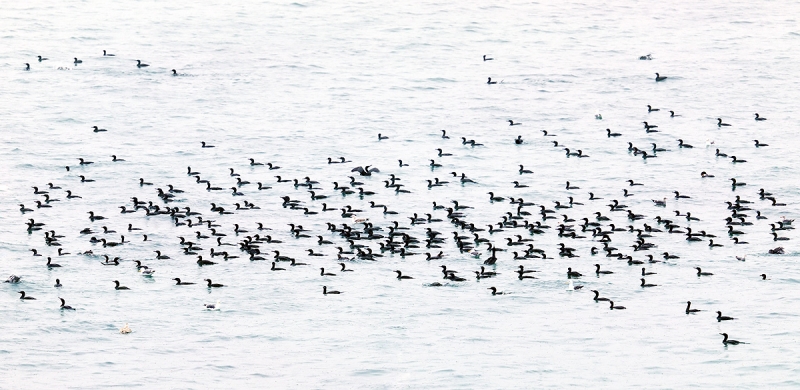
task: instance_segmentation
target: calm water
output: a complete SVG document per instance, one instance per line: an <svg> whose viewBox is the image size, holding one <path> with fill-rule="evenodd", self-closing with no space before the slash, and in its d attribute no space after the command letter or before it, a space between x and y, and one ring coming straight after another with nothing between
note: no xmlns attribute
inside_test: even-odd
<svg viewBox="0 0 800 390"><path fill-rule="evenodd" d="M773 242L769 223L798 216L797 102L800 98L796 69L800 31L797 4L737 2L610 5L517 2L496 6L443 2L305 2L219 3L176 2L58 3L35 1L4 4L0 40L0 149L0 276L20 275L20 285L0 284L0 349L2 388L79 387L423 387L491 388L530 387L797 387L800 350L796 342L800 295L795 230L777 232L791 241ZM135 196L163 207L189 207L216 221L226 243L239 242L262 222L280 244L262 244L264 258L274 250L308 264L273 273L269 261L250 261L233 246L226 250L241 257L202 268L180 250L178 236L201 243L205 260L214 240L197 240L195 231L210 236L208 228L175 227L168 217L118 213ZM384 231L394 219L421 241L428 227L443 233L442 249L410 248L417 256L384 255L379 261L348 261L353 273L340 273L335 246L348 246L341 237L326 231L326 222L354 224L337 213L322 213L322 201L335 208L350 205ZM430 203L470 205L463 219L483 228L517 209L506 201L489 203L487 192L531 202L529 222L541 221L538 206L584 202L556 212L547 233L532 237L524 228L479 235L510 251L498 252L497 277L477 281L471 276L489 255L484 244L480 260L458 251L451 236L472 234L453 225ZM646 265L657 288L639 288L641 267L588 251L601 245L577 225L599 211L618 227L656 225L655 216L669 217L679 226L716 235L723 247L709 249L707 241L688 243L681 234L653 233L651 251L632 251L636 233L615 232L611 245L638 260L667 251L681 259ZM752 202L742 238L749 245L734 245L726 233L727 205L737 195ZM235 186L229 167L246 180L274 186L261 192L252 184L240 187L243 197L232 197L229 190L209 192L185 173L187 165L220 188ZM554 259L514 260L505 239L520 234ZM275 174L290 179L310 177L328 199L312 201L306 189L275 181ZM45 244L43 231L26 232L27 217L58 233L65 256ZM375 196L339 195L331 182L348 183L352 174ZM50 191L52 208L36 209L32 185L46 190L48 181L64 189ZM115 248L90 243L79 231L88 226L110 241L131 241ZM649 151L651 141L668 150L647 161L628 152L627 142ZM634 222L605 206L614 198L647 218ZM245 199L261 208L222 216L209 210L211 201L231 211ZM566 214L583 239L560 238L555 230ZM167 206L155 194L169 183L185 191ZM280 195L303 201L317 216L282 207ZM566 267L582 272L581 291L567 291ZM411 193L396 194L381 183L394 173ZM410 226L412 214L430 213L446 222ZM594 303L591 288L628 309L612 312L605 302ZM468 279L465 283L442 280L442 263ZM517 265L540 271L536 280L517 280ZM137 274L133 259L157 269L153 279ZM756 193L762 186L787 207L773 207ZM293 238L286 223L302 224L310 238ZM369 164L382 170L363 178L349 170ZM101 254L122 258L120 266L100 266ZM370 199L400 213L387 216L368 205ZM576 258L558 257L559 242L575 249ZM719 332L750 344L724 347ZM569 158L553 141L591 157ZM280 170L249 166L248 158L281 166ZM444 260L425 261L422 252L445 252ZM201 284L206 277L227 287L211 291ZM449 172L463 173L478 183L461 184ZM451 183L428 190L425 180L437 178ZM594 277L595 262L615 274ZM79 310L60 312L58 296ZM644 133L642 120L658 126L659 133ZM715 157L715 148L748 162ZM687 299L703 312L684 315ZM738 319L717 323L715 310ZM785 246L785 256L766 255L775 246ZM345 294L322 296L323 284ZM222 310L205 311L203 304L218 301ZM732 192L731 176L748 184ZM174 276L199 285L176 287ZM126 336L117 331L127 322L134 331ZM90 209L108 219L90 222ZM132 291L114 291L115 278ZM461 136L485 146L462 146ZM337 244L318 246L317 234ZM46 256L63 267L47 270ZM377 242L358 241L380 254ZM21 302L19 289L38 300ZM656 207L651 200L666 198L667 208ZM398 281L394 269L416 279ZM326 164L341 155L352 163ZM697 278L696 266L715 275ZM250 231L236 236L234 222ZM518 175L519 163L535 174ZM83 198L66 200L67 188ZM338 276L320 277L320 266ZM700 218L689 222L673 210ZM679 150L678 138L695 147ZM156 261L155 249L172 258ZM78 156L96 163L79 167ZM692 198L673 200L673 190ZM670 78L656 84L655 71ZM605 128L624 135L608 139ZM22 216L19 203L35 210ZM491 285L508 295L491 296ZM717 116L733 126L716 127ZM309 247L327 256L307 256ZM139 187L139 177L156 185ZM102 235L102 225L119 232ZM97 181L81 184L78 174ZM589 201L589 190L604 200ZM629 188L628 178L645 185ZM128 233L129 222L143 231ZM454 156L438 157L436 147ZM756 149L754 138L770 146ZM430 158L444 166L431 170ZM753 121L755 111L769 120ZM127 161L111 163L112 153ZM565 181L581 189L566 191ZM717 177L700 179L701 170ZM662 111L647 113L647 103ZM151 65L137 69L135 59ZM201 140L217 147L201 149ZM90 249L96 256L76 255Z"/></svg>

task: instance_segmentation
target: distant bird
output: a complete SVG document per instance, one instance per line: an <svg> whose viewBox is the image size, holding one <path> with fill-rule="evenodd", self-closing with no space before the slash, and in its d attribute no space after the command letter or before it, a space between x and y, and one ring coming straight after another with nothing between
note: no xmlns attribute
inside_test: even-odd
<svg viewBox="0 0 800 390"><path fill-rule="evenodd" d="M716 311L717 315L716 320L717 318L718 322L723 321L734 320L735 318L727 316L723 316L721 312L722 311Z"/></svg>
<svg viewBox="0 0 800 390"><path fill-rule="evenodd" d="M492 295L504 295L504 292L500 291L499 290L498 292L496 287L490 287L486 289L488 289L492 291Z"/></svg>
<svg viewBox="0 0 800 390"><path fill-rule="evenodd" d="M719 334L724 336L722 343L726 346L729 345L735 345L744 344L744 343L737 340L729 339L729 337L727 333L719 333Z"/></svg>
<svg viewBox="0 0 800 390"><path fill-rule="evenodd" d="M72 307L65 304L65 300L64 299L59 297L61 304L60 309L63 310L76 310L76 309Z"/></svg>
<svg viewBox="0 0 800 390"><path fill-rule="evenodd" d="M483 61L487 61L494 60L494 58L488 58L487 55L483 55Z"/></svg>
<svg viewBox="0 0 800 390"><path fill-rule="evenodd" d="M137 62L137 67L140 68L147 67L150 65L148 64L142 63L141 60L136 60Z"/></svg>
<svg viewBox="0 0 800 390"><path fill-rule="evenodd" d="M760 117L758 113L755 113L755 120L758 121L763 121L767 120L767 118L761 117Z"/></svg>
<svg viewBox="0 0 800 390"><path fill-rule="evenodd" d="M623 306L619 306L615 305L613 301L609 301L610 305L610 309L613 310L623 310L627 308Z"/></svg>
<svg viewBox="0 0 800 390"><path fill-rule="evenodd" d="M129 288L125 286L121 286L119 281L116 280L112 282L116 283L115 284L115 290L130 290Z"/></svg>
<svg viewBox="0 0 800 390"><path fill-rule="evenodd" d="M660 76L660 74L659 73L655 73L656 75L655 81L658 82L660 82L665 80L669 77L665 76Z"/></svg>
<svg viewBox="0 0 800 390"><path fill-rule="evenodd" d="M341 294L342 292L334 290L327 290L327 286L323 286L323 295L334 294Z"/></svg>

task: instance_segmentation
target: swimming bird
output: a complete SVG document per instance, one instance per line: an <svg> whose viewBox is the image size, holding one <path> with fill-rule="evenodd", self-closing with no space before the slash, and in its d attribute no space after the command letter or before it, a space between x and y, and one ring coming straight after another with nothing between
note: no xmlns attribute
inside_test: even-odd
<svg viewBox="0 0 800 390"><path fill-rule="evenodd" d="M699 267L695 267L695 268L697 271L697 276L710 276L714 274L712 273L706 272L702 272L701 268Z"/></svg>
<svg viewBox="0 0 800 390"><path fill-rule="evenodd" d="M607 136L608 138L613 137L618 137L622 135L621 133L612 133L612 131L611 130L607 128L606 130L607 132Z"/></svg>
<svg viewBox="0 0 800 390"><path fill-rule="evenodd" d="M47 259L47 263L46 265L48 269L50 268L54 268L63 267L59 264L53 263L51 263L51 259L49 256Z"/></svg>
<svg viewBox="0 0 800 390"><path fill-rule="evenodd" d="M611 301L607 298L601 297L599 297L599 292L596 290L589 290L592 291L595 295L593 299L593 300L597 302L602 301Z"/></svg>
<svg viewBox="0 0 800 390"><path fill-rule="evenodd" d="M323 286L323 295L334 294L341 294L342 292L334 290L327 290L327 286Z"/></svg>
<svg viewBox="0 0 800 390"><path fill-rule="evenodd" d="M213 265L218 263L202 259L202 256L198 256L198 260L195 262L200 266L209 265Z"/></svg>
<svg viewBox="0 0 800 390"><path fill-rule="evenodd" d="M651 287L655 287L659 285L656 284L652 284L646 283L645 279L644 278L640 278L641 282L640 287L645 288Z"/></svg>
<svg viewBox="0 0 800 390"><path fill-rule="evenodd" d="M41 62L49 59L50 58L45 58L40 55L36 56L38 57L38 61Z"/></svg>
<svg viewBox="0 0 800 390"><path fill-rule="evenodd" d="M619 306L615 305L613 301L609 301L610 305L610 309L613 310L623 310L627 308L623 306Z"/></svg>
<svg viewBox="0 0 800 390"><path fill-rule="evenodd" d="M514 121L509 119L508 122L509 122L509 126L515 126L520 125L523 123L515 122Z"/></svg>
<svg viewBox="0 0 800 390"><path fill-rule="evenodd" d="M754 140L755 144L755 147L765 147L770 145L762 143L761 144L758 140Z"/></svg>
<svg viewBox="0 0 800 390"><path fill-rule="evenodd" d="M568 278L572 278L575 277L575 278L583 276L582 274L578 272L572 271L572 270L571 266L568 270L567 274Z"/></svg>
<svg viewBox="0 0 800 390"><path fill-rule="evenodd" d="M280 268L276 266L276 262L272 262L271 272L272 271L282 271L286 270L284 268Z"/></svg>
<svg viewBox="0 0 800 390"><path fill-rule="evenodd" d="M99 126L92 126L93 130L93 132L97 133L100 132L107 132L107 129L103 129L98 127Z"/></svg>
<svg viewBox="0 0 800 390"><path fill-rule="evenodd" d="M108 52L105 50L103 50L103 56L115 56L115 54L106 53Z"/></svg>
<svg viewBox="0 0 800 390"><path fill-rule="evenodd" d="M26 295L25 291L18 291L19 294L21 294L20 298L18 299L23 300L35 300L37 299L31 296L26 296Z"/></svg>
<svg viewBox="0 0 800 390"><path fill-rule="evenodd" d="M763 121L767 120L767 118L761 117L760 117L758 113L755 113L755 120L758 121Z"/></svg>
<svg viewBox="0 0 800 390"><path fill-rule="evenodd" d="M204 307L209 311L218 311L221 309L220 302L221 301L217 300L216 303L206 304L204 304Z"/></svg>
<svg viewBox="0 0 800 390"><path fill-rule="evenodd" d="M648 113L651 112L660 111L660 109L656 108L652 108L651 105L647 105L648 109Z"/></svg>
<svg viewBox="0 0 800 390"><path fill-rule="evenodd" d="M496 81L492 81L491 77L489 77L487 83L488 84L497 84L497 82Z"/></svg>
<svg viewBox="0 0 800 390"><path fill-rule="evenodd" d="M65 300L64 299L59 297L61 304L60 309L63 310L76 310L76 309L72 307L65 304Z"/></svg>
<svg viewBox="0 0 800 390"><path fill-rule="evenodd" d="M54 286L55 288L59 288L63 286L60 281L60 279L56 279L56 282Z"/></svg>
<svg viewBox="0 0 800 390"><path fill-rule="evenodd" d="M201 147L204 148L213 148L216 146L208 144L204 141L201 141Z"/></svg>
<svg viewBox="0 0 800 390"><path fill-rule="evenodd" d="M128 323L126 323L119 331L120 334L128 334L132 332L131 328L130 328Z"/></svg>
<svg viewBox="0 0 800 390"><path fill-rule="evenodd" d="M596 273L597 275L604 274L613 274L614 272L612 271L600 270L600 266L599 264L595 264L596 269Z"/></svg>
<svg viewBox="0 0 800 390"><path fill-rule="evenodd" d="M582 289L585 286L581 285L574 285L572 279L569 279L568 282L568 286L566 290L569 291L574 291ZM522 278L522 274L520 274L521 279Z"/></svg>
<svg viewBox="0 0 800 390"><path fill-rule="evenodd" d="M129 288L125 286L121 286L119 281L116 280L112 282L116 283L115 284L115 290L130 290Z"/></svg>
<svg viewBox="0 0 800 390"><path fill-rule="evenodd" d="M718 122L718 127L728 126L732 126L730 124L724 123L723 123L721 118L717 118Z"/></svg>
<svg viewBox="0 0 800 390"><path fill-rule="evenodd" d="M328 272L327 274L324 269L325 268L320 268L321 272L320 271L320 276L336 276L336 274Z"/></svg>
<svg viewBox="0 0 800 390"><path fill-rule="evenodd" d="M483 55L483 61L487 61L494 60L494 58L487 58L487 56L485 55Z"/></svg>
<svg viewBox="0 0 800 390"><path fill-rule="evenodd" d="M719 333L719 334L724 336L722 343L726 346L729 345L733 345L746 344L737 340L729 339L729 337L727 333Z"/></svg>
<svg viewBox="0 0 800 390"><path fill-rule="evenodd" d="M76 65L81 63L84 61L77 59L79 58L74 58L73 64L74 63Z"/></svg>
<svg viewBox="0 0 800 390"><path fill-rule="evenodd" d="M390 138L387 136L382 136L382 134L380 133L378 133L378 140L381 141L379 140L384 140Z"/></svg>
<svg viewBox="0 0 800 390"><path fill-rule="evenodd" d="M499 290L498 292L496 287L490 287L486 289L488 289L492 291L492 295L504 295L504 292L500 291Z"/></svg>
<svg viewBox="0 0 800 390"><path fill-rule="evenodd" d="M658 82L666 80L669 77L665 76L660 76L660 74L659 73L655 73L656 75L655 81Z"/></svg>
<svg viewBox="0 0 800 390"><path fill-rule="evenodd" d="M176 285L193 285L196 283L190 282L182 282L180 278L174 278L171 280L175 280L176 281Z"/></svg>
<svg viewBox="0 0 800 390"><path fill-rule="evenodd" d="M138 68L147 67L149 66L149 64L145 64L141 62L142 61L137 59L136 62L137 60L137 66Z"/></svg>
<svg viewBox="0 0 800 390"><path fill-rule="evenodd" d="M732 320L736 319L735 318L727 316L723 316L721 312L722 311L716 311L717 315L716 320L717 318L718 322Z"/></svg>
<svg viewBox="0 0 800 390"><path fill-rule="evenodd" d="M217 288L224 287L224 284L212 283L211 279L204 279L204 281L207 281L207 287L210 288Z"/></svg>
<svg viewBox="0 0 800 390"><path fill-rule="evenodd" d="M524 142L521 135L518 135L518 136L514 141L516 145L520 145Z"/></svg>
<svg viewBox="0 0 800 390"><path fill-rule="evenodd" d="M413 277L407 276L402 275L401 271L397 270L393 271L397 273L397 278L398 280L409 279L414 279Z"/></svg>

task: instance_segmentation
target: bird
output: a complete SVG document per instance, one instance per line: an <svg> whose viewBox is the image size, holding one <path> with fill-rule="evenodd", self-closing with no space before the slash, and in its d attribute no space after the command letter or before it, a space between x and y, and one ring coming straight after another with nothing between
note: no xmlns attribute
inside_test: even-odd
<svg viewBox="0 0 800 390"><path fill-rule="evenodd" d="M717 122L718 127L731 126L730 124L724 123L723 122L721 118L717 118L718 122L718 124Z"/></svg>
<svg viewBox="0 0 800 390"><path fill-rule="evenodd" d="M76 310L76 309L72 307L65 304L65 300L64 299L59 297L61 304L60 309L63 310Z"/></svg>
<svg viewBox="0 0 800 390"><path fill-rule="evenodd" d="M687 314L691 314L696 313L701 311L703 310L697 309L691 309L691 302L689 301L687 301L687 306L685 310L686 315Z"/></svg>
<svg viewBox="0 0 800 390"><path fill-rule="evenodd" d="M640 287L645 288L651 287L655 287L659 285L656 284L650 284L646 283L646 282L644 278L640 278L641 282Z"/></svg>
<svg viewBox="0 0 800 390"><path fill-rule="evenodd" d="M409 279L414 279L413 277L402 275L402 272L399 270L397 270L393 271L397 273L397 278L398 280Z"/></svg>
<svg viewBox="0 0 800 390"><path fill-rule="evenodd" d="M697 271L697 276L709 276L713 275L713 273L707 272L702 272L701 268L699 267L695 267L695 268Z"/></svg>
<svg viewBox="0 0 800 390"><path fill-rule="evenodd" d="M327 286L323 286L323 295L334 294L342 294L342 292L334 290L327 290Z"/></svg>
<svg viewBox="0 0 800 390"><path fill-rule="evenodd" d="M659 73L655 73L656 75L655 81L658 82L666 80L669 77L665 76L660 76L660 74Z"/></svg>
<svg viewBox="0 0 800 390"><path fill-rule="evenodd" d="M150 65L148 64L142 63L140 59L139 61L137 58L136 62L137 60L137 66L138 68L147 67Z"/></svg>
<svg viewBox="0 0 800 390"><path fill-rule="evenodd" d="M758 121L763 121L767 120L767 118L761 117L760 116L758 113L755 113L755 120Z"/></svg>
<svg viewBox="0 0 800 390"><path fill-rule="evenodd" d="M217 300L216 303L206 304L204 304L204 307L209 311L218 311L221 309L220 302L221 301Z"/></svg>
<svg viewBox="0 0 800 390"><path fill-rule="evenodd" d="M610 309L613 310L623 310L627 308L623 306L619 306L615 305L613 301L609 301L610 305Z"/></svg>
<svg viewBox="0 0 800 390"><path fill-rule="evenodd" d="M116 280L112 282L116 283L115 284L115 290L130 290L129 288L125 286L121 286L119 281Z"/></svg>
<svg viewBox="0 0 800 390"><path fill-rule="evenodd" d="M488 289L492 291L492 295L504 295L504 292L500 291L499 290L498 292L496 287L490 287L486 289Z"/></svg>
<svg viewBox="0 0 800 390"><path fill-rule="evenodd" d="M716 320L717 318L718 322L732 320L736 319L735 318L727 316L723 316L721 312L722 311L716 311L717 315Z"/></svg>
<svg viewBox="0 0 800 390"><path fill-rule="evenodd" d="M127 322L124 326L119 329L119 333L122 334L128 334L132 332L131 328L130 328L128 323Z"/></svg>
<svg viewBox="0 0 800 390"><path fill-rule="evenodd" d="M20 293L21 295L19 299L22 300L36 300L36 298L30 296L26 296L26 295L25 291L18 291L19 295Z"/></svg>
<svg viewBox="0 0 800 390"><path fill-rule="evenodd" d="M211 279L205 279L203 280L207 282L207 287L210 288L217 288L224 287L224 284L212 283Z"/></svg>
<svg viewBox="0 0 800 390"><path fill-rule="evenodd" d="M744 344L744 343L737 340L729 339L729 337L727 333L719 333L719 334L724 336L722 343L726 346L729 345L735 345Z"/></svg>

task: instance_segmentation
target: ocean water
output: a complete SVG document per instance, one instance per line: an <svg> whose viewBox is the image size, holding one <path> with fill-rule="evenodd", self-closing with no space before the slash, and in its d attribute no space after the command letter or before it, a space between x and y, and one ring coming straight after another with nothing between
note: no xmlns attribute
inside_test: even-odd
<svg viewBox="0 0 800 390"><path fill-rule="evenodd" d="M0 284L0 389L60 387L219 388L223 387L448 388L797 387L800 349L796 344L800 277L795 230L777 231L790 241L773 241L770 223L798 217L798 83L796 75L800 37L797 3L695 2L603 4L572 2L481 4L448 1L411 3L359 2L28 2L4 3L0 39L0 170L0 276L20 275L21 284ZM340 273L335 247L350 244L325 228L327 222L362 227L337 212L321 212L323 202L332 207L353 206L386 236L393 220L422 242L427 227L442 233L443 248L408 248L411 257L381 251L377 240L356 240L384 258L345 261L352 272ZM507 201L490 203L488 193L530 201L523 219L552 226L541 236L520 228L475 232L507 251L498 252L494 278L477 280L471 276L490 255L483 244L480 259L458 251L452 235L472 236L431 205L469 205L461 219L483 228L518 210ZM598 211L618 227L659 227L654 217L670 218L683 230L706 231L722 248L685 240L684 234L652 233L653 250L634 251L635 232L615 232L610 244L639 261L666 251L681 258L638 266L589 250L602 244L580 228L582 217L594 222ZM252 261L234 246L216 247L207 227L176 226L167 215L120 214L118 206L132 207L131 196L164 207L188 207L217 223L224 242L234 244L256 233L260 221L278 243L260 245L264 261ZM751 202L741 238L750 244L733 245L724 222L737 195ZM205 260L211 247L240 257L201 268L180 249L179 236L199 243ZM526 247L506 245L517 233L548 253L548 259L513 260ZM317 180L323 200L312 200L305 187L276 182L276 177ZM310 265L270 271L272 249ZM341 195L331 184L349 185L351 175L375 196ZM646 161L628 151L628 142L649 152L652 142L667 150ZM614 198L645 219L634 221L606 206ZM582 238L559 237L556 229L566 215ZM169 183L184 191L167 205L155 195ZM281 195L302 201L316 216L282 207ZM244 196L231 196L231 168L252 184L239 187ZM208 191L185 171L187 166L225 191ZM59 201L38 210L33 185ZM628 309L611 311L606 302L593 302L591 288ZM45 242L43 231L56 230L64 257ZM584 289L567 292L567 267L585 275L573 281ZM119 243L122 234L128 243L114 248L88 242L91 235ZM383 184L393 173L410 193L397 193ZM443 280L440 265L459 271L465 282ZM133 259L157 270L151 279L137 273ZM514 271L521 263L539 279L518 280ZM309 238L294 238L288 223L303 225ZM642 266L657 274L645 278L654 288L639 288ZM368 165L381 169L368 178L350 170ZM410 225L413 213L444 221ZM577 257L559 257L558 243L574 248ZM101 266L103 254L123 259L119 266ZM759 187L773 194L782 207L758 197ZM27 218L46 224L42 231L26 231ZM539 205L555 211L555 219L541 220ZM724 346L722 332L748 344ZM397 216L369 207L369 201L387 205ZM563 147L582 151L589 158L567 157ZM426 262L424 254L442 250L445 258ZM223 216L210 210L211 202L235 213ZM226 286L209 290L202 283L207 277ZM233 210L245 199L261 209ZM685 301L704 311L686 316ZM426 182L437 178L450 183L429 189ZM78 310L60 311L58 296ZM642 122L658 125L657 133L645 133ZM556 210L571 197L582 205ZM595 276L594 263L615 274ZM219 301L220 311L206 311L202 305ZM736 320L716 322L717 309ZM248 158L282 167L250 166ZM324 297L322 285L344 293ZM776 246L786 247L785 255L767 255ZM198 285L174 286L175 276ZM715 156L715 149L748 162ZM675 210L697 217L699 222L676 216ZM748 183L733 190L729 177ZM715 274L698 278L694 266ZM90 222L89 210L108 219ZM394 269L415 279L398 281ZM47 256L63 267L47 269ZM476 181L463 184L451 171ZM20 289L37 300L20 301ZM117 279L131 291L113 290ZM461 136L484 145L462 145ZM327 164L342 155L349 163ZM673 190L692 198L674 200ZM664 209L651 201L667 197ZM335 245L317 245L318 235ZM695 147L679 149L678 138ZM520 163L534 174L518 174ZM157 261L155 249L171 258ZM65 189L83 198L66 199ZM235 234L234 222L249 232ZM133 333L118 333L127 322ZM273 188L257 191L256 181ZM491 296L492 285L506 294ZM35 211L21 214L19 203ZM669 79L654 82L656 71ZM81 184L79 174L96 181ZM320 276L321 267L337 276ZM756 111L769 120L755 122ZM623 136L606 137L607 128ZM78 157L95 163L81 167ZM307 256L307 248L326 256ZM717 117L732 126L717 127Z"/></svg>

